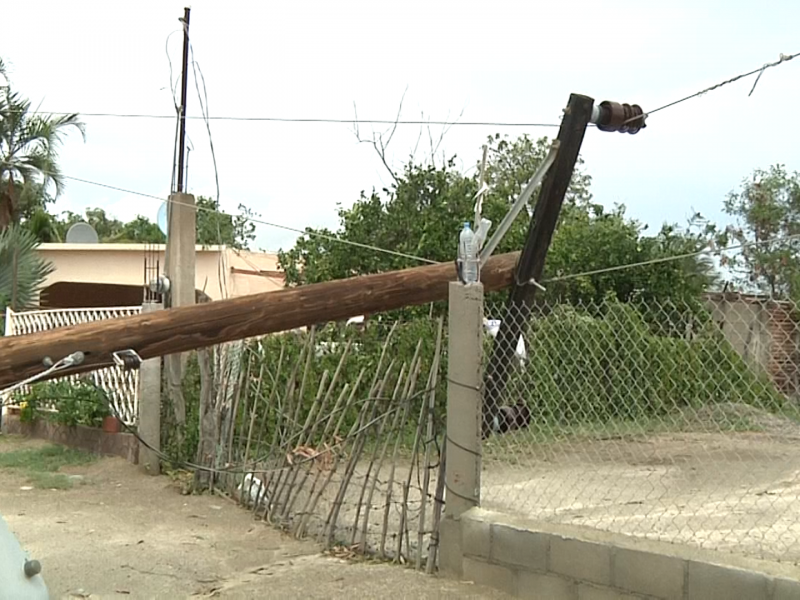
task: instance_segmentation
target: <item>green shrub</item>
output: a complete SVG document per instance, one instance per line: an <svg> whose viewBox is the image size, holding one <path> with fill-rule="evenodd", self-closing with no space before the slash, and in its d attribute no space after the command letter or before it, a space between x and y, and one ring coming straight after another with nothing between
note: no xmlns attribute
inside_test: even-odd
<svg viewBox="0 0 800 600"><path fill-rule="evenodd" d="M300 423L305 421L318 393L324 373L328 373L326 386L330 385L346 346L350 342L350 350L343 365L328 408L329 411L345 384L354 385L360 372L364 372L355 400L342 422L345 432L355 423L361 408L370 395L369 387L373 383L384 345L393 323L373 323L363 331L330 325L315 331L313 354L297 416ZM258 388L257 378L263 372L258 411L268 410L266 430L273 433L279 419L276 403L269 405L263 400L273 395L282 402L286 401L286 392L303 348L309 343L309 333L268 336L250 347L253 363L250 367L251 379L250 392ZM414 396L409 408L414 424L423 398L435 350L438 321L426 319L417 319L409 322L401 322L395 327L384 358L381 375L392 365L391 371L380 396L383 400L392 396L403 364L409 369L419 343L421 365ZM446 343L445 339L439 381L436 387L436 405L442 411L446 403ZM293 417L297 403L305 362L297 370L294 394L291 400ZM246 405L240 404L238 428L247 416L242 413ZM277 369L282 351L283 355L281 369ZM376 388L380 387L380 381L376 381Z"/></svg>
<svg viewBox="0 0 800 600"><path fill-rule="evenodd" d="M765 373L757 373L746 364L715 327L706 325L689 338L656 335L644 316L634 306L608 300L599 311L560 306L547 316L533 323L527 345L530 360L524 369L513 376L507 390L518 397L506 397L506 402L526 401L535 415L561 422L627 420L663 415L676 409L722 402L746 403L773 410L781 406L785 399L776 390Z"/></svg>
<svg viewBox="0 0 800 600"><path fill-rule="evenodd" d="M84 425L92 427L100 427L104 418L111 414L103 393L90 383L82 381L73 382L68 380L37 383L31 386L30 390L20 398L21 409L19 418L24 422L31 422L39 418L45 418L49 421L62 425L69 426ZM50 407L56 408L56 412L45 409Z"/></svg>

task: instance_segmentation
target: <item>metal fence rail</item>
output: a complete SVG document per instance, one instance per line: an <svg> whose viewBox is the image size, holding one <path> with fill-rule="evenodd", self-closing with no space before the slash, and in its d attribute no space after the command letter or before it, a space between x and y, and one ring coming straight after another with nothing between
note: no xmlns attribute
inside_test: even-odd
<svg viewBox="0 0 800 600"><path fill-rule="evenodd" d="M800 370L798 314L794 305L745 295L712 295L682 304L608 301L592 305L540 304L522 326L523 339L513 360L485 376L506 384L497 400L502 409L492 412L494 432L483 442L482 506L540 519L594 527L614 532L786 560L800 561L800 422L797 398ZM487 331L497 331L498 320L513 321L519 314L506 314L505 306L486 305Z"/></svg>
<svg viewBox="0 0 800 600"><path fill-rule="evenodd" d="M135 315L141 313L141 306L125 307L41 310L16 312L7 307L5 317L5 336L34 334L61 327ZM117 413L127 425L135 426L138 418L138 371L127 371L115 366L95 371L90 374L96 384L107 393ZM28 388L22 388L14 396L18 397L26 392ZM76 381L79 376L73 375L63 379Z"/></svg>

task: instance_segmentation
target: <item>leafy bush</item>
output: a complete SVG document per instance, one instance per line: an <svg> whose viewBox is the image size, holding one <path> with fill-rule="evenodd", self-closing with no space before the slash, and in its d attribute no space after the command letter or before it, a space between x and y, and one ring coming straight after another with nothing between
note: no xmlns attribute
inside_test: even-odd
<svg viewBox="0 0 800 600"><path fill-rule="evenodd" d="M90 383L81 381L75 382L67 380L38 383L31 386L30 391L22 396L21 403L20 419L24 422L31 422L39 418L45 418L49 421L62 425L69 426L84 425L92 427L100 427L104 418L111 414L102 392ZM45 410L50 407L55 408L57 412Z"/></svg>
<svg viewBox="0 0 800 600"><path fill-rule="evenodd" d="M346 431L356 420L360 409L369 395L369 388L374 380L387 337L394 324L387 321L373 322L363 331L351 327L345 328L329 325L315 332L312 362L309 369L298 414L299 422L305 420L317 394L325 372L327 371L327 386L331 382L347 344L351 344L347 358L343 364L333 395L334 401L345 384L354 385L360 372L364 371L354 403L345 418L343 426ZM397 322L387 348L381 371L382 377L391 363L392 369L380 397L387 398L392 396L403 364L409 369L418 344L421 367L410 410L412 414L419 409L427 383L426 379L434 358L438 324L436 320L417 319L406 322ZM265 369L260 395L268 398L273 391L276 397L283 400L302 350L309 342L309 333L269 336L251 346L253 361L250 371L255 378ZM445 339L436 396L437 408L443 409L446 403L446 380L443 374L446 368L446 343ZM298 395L304 368L302 363L297 370L295 395ZM276 424L273 410L266 425L271 431ZM283 357L281 368L277 369L282 351Z"/></svg>
<svg viewBox="0 0 800 600"><path fill-rule="evenodd" d="M708 326L690 336L672 337L654 334L645 317L631 305L609 300L597 312L564 305L534 324L528 339L529 364L509 382L508 392L521 396L506 401L524 400L531 407L534 415L563 422L607 421L613 419L634 420L639 418L663 415L680 408L723 402L741 402L772 410L780 407L785 399L775 389L765 373L757 373L746 364L716 328Z"/></svg>
<svg viewBox="0 0 800 600"><path fill-rule="evenodd" d="M168 389L166 369L163 370L161 406L161 447L167 456L172 457L176 466L181 462L194 462L196 458L197 448L199 441L200 375L197 352L191 352L188 356L183 378L182 389L186 410L186 424L180 429L175 422L175 416L173 404Z"/></svg>

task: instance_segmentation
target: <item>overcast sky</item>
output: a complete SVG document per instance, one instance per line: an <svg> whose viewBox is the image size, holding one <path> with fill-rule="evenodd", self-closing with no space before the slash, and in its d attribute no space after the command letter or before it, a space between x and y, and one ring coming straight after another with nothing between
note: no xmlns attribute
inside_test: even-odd
<svg viewBox="0 0 800 600"><path fill-rule="evenodd" d="M799 50L800 2L740 1L600 2L592 0L521 2L412 1L396 2L245 2L200 0L192 3L191 34L194 56L205 78L211 116L352 119L354 102L362 119L392 119L407 88L402 117L441 120L556 123L571 92L653 108ZM665 221L685 222L694 209L720 221L723 197L754 169L780 162L799 170L797 98L800 94L800 58L765 72L750 98L753 77L651 116L646 129L634 136L588 131L582 152L596 199L606 205L626 203L630 215L656 227ZM173 1L103 2L14 2L3 7L0 55L9 65L14 86L45 111L174 115L170 79L179 77L182 37L179 31L184 2ZM297 228L336 225L336 204L350 205L362 191L389 184L387 174L371 147L357 143L350 125L211 121L211 131L217 158L222 207L231 212L242 202L269 221ZM66 175L156 195L168 195L173 163L174 120L85 116L87 140L71 135L62 150L61 163ZM78 211L100 206L122 220L141 214L155 220L160 202L70 180L57 209ZM455 125L444 138L440 152L458 156L463 171L473 167L488 134L554 136L557 129ZM189 192L214 196L214 174L204 122L190 121ZM389 160L399 168L414 147L421 129L403 125L390 146ZM292 245L295 234L259 224L257 247L272 250ZM188 114L201 115L194 80L190 80ZM361 125L362 136L382 128Z"/></svg>

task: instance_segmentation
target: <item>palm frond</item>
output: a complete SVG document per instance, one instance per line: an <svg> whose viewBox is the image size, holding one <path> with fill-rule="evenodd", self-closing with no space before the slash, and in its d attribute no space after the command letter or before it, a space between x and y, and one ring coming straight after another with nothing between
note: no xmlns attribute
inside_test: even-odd
<svg viewBox="0 0 800 600"><path fill-rule="evenodd" d="M54 266L39 255L37 251L38 241L34 234L18 226L13 226L0 233L0 299L4 299L15 310L29 309L36 306L39 294L47 278L54 270ZM6 306L0 306L4 311Z"/></svg>
<svg viewBox="0 0 800 600"><path fill-rule="evenodd" d="M13 186L15 181L28 185L34 183L42 184L46 188L53 183L56 197L63 191L64 179L58 166L58 149L71 129L77 129L85 141L85 126L80 120L78 114L58 115L42 115L31 111L31 104L29 100L6 88L0 94L0 182L9 182Z"/></svg>

